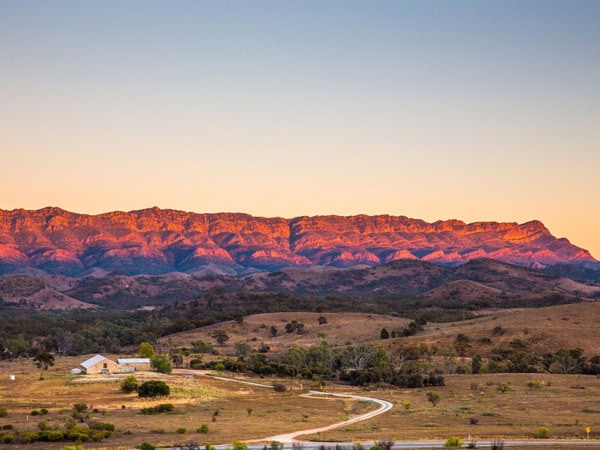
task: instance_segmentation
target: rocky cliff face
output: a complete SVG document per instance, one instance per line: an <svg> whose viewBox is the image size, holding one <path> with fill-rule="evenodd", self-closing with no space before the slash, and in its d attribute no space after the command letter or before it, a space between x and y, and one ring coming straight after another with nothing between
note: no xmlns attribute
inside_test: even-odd
<svg viewBox="0 0 600 450"><path fill-rule="evenodd" d="M0 211L0 274L29 269L75 276L97 269L134 274L154 274L176 271L193 272L209 265L233 267L240 273L251 268L260 269L320 265L346 267L364 264L375 265L399 259L416 259L441 264L457 265L478 258L490 258L524 266L542 267L558 263L583 263L596 261L588 252L573 245L566 239L556 239L538 220L523 224L511 223L481 222L468 224L455 220L430 223L401 216L330 216L298 217L293 219L256 217L235 213L200 214L154 208L128 212L114 212L97 215L76 214L57 208L45 208L37 211L20 210Z"/></svg>

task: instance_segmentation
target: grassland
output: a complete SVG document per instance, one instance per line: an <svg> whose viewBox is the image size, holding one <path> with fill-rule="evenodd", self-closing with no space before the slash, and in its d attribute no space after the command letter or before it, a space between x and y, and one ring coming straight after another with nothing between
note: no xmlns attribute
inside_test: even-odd
<svg viewBox="0 0 600 450"><path fill-rule="evenodd" d="M194 378L153 374L139 374L140 380L158 378L167 382L172 390L170 397L149 401L120 391L120 376L72 377L66 373L80 358L61 358L42 380L30 361L1 363L0 406L8 408L8 416L0 419L0 425L11 424L18 430L34 430L42 420L54 427L63 429L65 422L71 418L73 403L88 403L91 418L116 424L118 433L100 443L86 443L86 448L103 448L130 447L146 441L161 445L179 443L225 443L237 439L249 440L295 430L308 429L343 420L353 415L368 411L373 405L342 399L317 400L298 396L311 384L284 380L293 390L278 393L258 387L224 381L208 377ZM534 374L449 375L446 386L435 388L442 398L435 408L428 402L424 390L376 390L367 395L392 401L395 405L391 411L373 419L305 438L328 441L442 439L455 435L477 439L533 437L540 427L548 428L550 438L584 438L587 425L592 429L592 438L600 435L600 379L594 376ZM140 408L166 402L175 404L175 410L171 413L149 416L140 414ZM60 448L62 444L37 443L25 446L18 444L0 444L0 448ZM326 390L349 393L365 392L351 387L330 383ZM540 381L541 389L530 389L526 384L534 379ZM208 424L209 432L201 435L195 431L202 424ZM48 415L32 416L31 410L48 409ZM497 389L500 383L507 383L511 388L504 394ZM186 428L186 434L176 434L176 428ZM16 381L9 381L7 373L16 374ZM254 378L268 385L272 380ZM470 423L471 418L478 418L476 426Z"/></svg>

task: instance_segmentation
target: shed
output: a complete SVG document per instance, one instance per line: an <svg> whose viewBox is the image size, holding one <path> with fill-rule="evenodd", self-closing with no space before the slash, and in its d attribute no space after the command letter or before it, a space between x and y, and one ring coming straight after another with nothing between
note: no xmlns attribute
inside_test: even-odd
<svg viewBox="0 0 600 450"><path fill-rule="evenodd" d="M150 358L119 358L117 361L121 372L133 372L138 370L147 371L151 370L151 363Z"/></svg>

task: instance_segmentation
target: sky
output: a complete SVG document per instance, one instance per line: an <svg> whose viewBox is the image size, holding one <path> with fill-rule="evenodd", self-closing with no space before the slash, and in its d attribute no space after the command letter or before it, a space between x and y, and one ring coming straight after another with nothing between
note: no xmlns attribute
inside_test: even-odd
<svg viewBox="0 0 600 450"><path fill-rule="evenodd" d="M565 237L600 258L600 2L579 0L415 1L340 0L272 1L56 1L0 0L0 209L59 207L84 214L157 207L199 212L243 212L264 216L383 214L402 215L431 221L456 218L469 222L484 220L518 222L541 219L555 236Z"/></svg>

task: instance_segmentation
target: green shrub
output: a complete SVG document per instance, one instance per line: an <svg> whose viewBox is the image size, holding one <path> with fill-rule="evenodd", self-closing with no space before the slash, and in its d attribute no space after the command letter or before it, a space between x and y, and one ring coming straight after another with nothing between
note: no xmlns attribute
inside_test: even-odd
<svg viewBox="0 0 600 450"><path fill-rule="evenodd" d="M463 441L458 437L451 437L449 438L448 438L444 445L444 447L449 448L461 448L463 444Z"/></svg>
<svg viewBox="0 0 600 450"><path fill-rule="evenodd" d="M139 397L149 397L166 396L170 395L170 388L165 382L154 380L143 382L138 388L138 393Z"/></svg>
<svg viewBox="0 0 600 450"><path fill-rule="evenodd" d="M284 446L284 443L282 442L276 441L272 441L268 447L269 450L283 450Z"/></svg>
<svg viewBox="0 0 600 450"><path fill-rule="evenodd" d="M14 428L12 424L6 424L2 426L2 429L5 430L12 430Z"/></svg>
<svg viewBox="0 0 600 450"><path fill-rule="evenodd" d="M62 440L63 440L64 436L63 432L56 430L49 430L46 435L46 439L51 442L56 442Z"/></svg>
<svg viewBox="0 0 600 450"><path fill-rule="evenodd" d="M0 410L0 417L6 417L8 415L8 411L7 408L1 407Z"/></svg>
<svg viewBox="0 0 600 450"><path fill-rule="evenodd" d="M183 434L187 433L187 429L183 427L181 427L174 430L179 434Z"/></svg>
<svg viewBox="0 0 600 450"><path fill-rule="evenodd" d="M138 390L139 383L138 382L135 376L132 375L128 375L121 383L121 390L128 393L133 392Z"/></svg>
<svg viewBox="0 0 600 450"><path fill-rule="evenodd" d="M35 442L39 441L39 436L40 436L38 431L31 431L23 433L19 436L19 441L24 444Z"/></svg>
<svg viewBox="0 0 600 450"><path fill-rule="evenodd" d="M548 428L544 427L540 427L536 434L533 437L543 439L548 438L549 432Z"/></svg>
<svg viewBox="0 0 600 450"><path fill-rule="evenodd" d="M140 450L155 450L158 448L152 444L148 443L149 442L144 442L139 446Z"/></svg>
<svg viewBox="0 0 600 450"><path fill-rule="evenodd" d="M104 430L112 432L115 430L115 425L111 423L97 422L92 424L90 427L94 430Z"/></svg>
<svg viewBox="0 0 600 450"><path fill-rule="evenodd" d="M207 424L202 424L197 430L198 433L204 433L202 434L208 433L209 429Z"/></svg>
<svg viewBox="0 0 600 450"><path fill-rule="evenodd" d="M247 443L242 441L234 440L232 446L232 450L247 450L248 446Z"/></svg>
<svg viewBox="0 0 600 450"><path fill-rule="evenodd" d="M40 413L38 410L34 410L29 413L33 416L37 416L41 414Z"/></svg>
<svg viewBox="0 0 600 450"><path fill-rule="evenodd" d="M49 412L46 408L42 408L40 411L41 414L43 415L47 415Z"/></svg>
<svg viewBox="0 0 600 450"><path fill-rule="evenodd" d="M273 382L272 385L275 392L284 392L288 389L287 388L283 383L277 382Z"/></svg>
<svg viewBox="0 0 600 450"><path fill-rule="evenodd" d="M166 412L170 412L174 410L174 405L169 403L165 404L161 404L151 407L147 407L140 410L141 414L148 415L152 415L161 413Z"/></svg>
<svg viewBox="0 0 600 450"><path fill-rule="evenodd" d="M151 429L150 432L156 434L161 434L165 433L165 429L163 428L159 428L155 429Z"/></svg>
<svg viewBox="0 0 600 450"><path fill-rule="evenodd" d="M73 409L76 411L80 413L88 409L88 408L87 404L83 403L77 403L73 405Z"/></svg>
<svg viewBox="0 0 600 450"><path fill-rule="evenodd" d="M14 436L12 434L6 433L7 434L3 434L1 438L2 442L7 444L12 442L14 440Z"/></svg>

